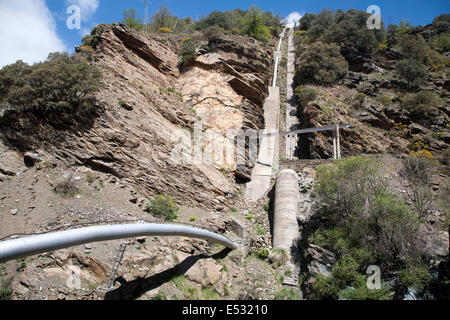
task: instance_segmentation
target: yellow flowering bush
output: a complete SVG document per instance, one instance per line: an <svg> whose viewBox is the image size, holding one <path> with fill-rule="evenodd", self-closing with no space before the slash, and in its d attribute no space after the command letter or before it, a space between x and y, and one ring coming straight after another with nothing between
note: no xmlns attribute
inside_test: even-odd
<svg viewBox="0 0 450 320"><path fill-rule="evenodd" d="M172 33L174 32L170 29L165 27L161 28L158 30L158 33Z"/></svg>

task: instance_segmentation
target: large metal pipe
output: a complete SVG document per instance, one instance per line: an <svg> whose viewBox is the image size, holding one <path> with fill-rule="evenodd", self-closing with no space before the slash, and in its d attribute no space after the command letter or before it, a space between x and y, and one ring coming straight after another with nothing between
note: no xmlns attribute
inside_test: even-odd
<svg viewBox="0 0 450 320"><path fill-rule="evenodd" d="M273 87L276 87L277 77L279 61L280 52L282 41L284 38L286 29L286 27L280 35L279 43L277 48L275 60L275 65L273 81Z"/></svg>
<svg viewBox="0 0 450 320"><path fill-rule="evenodd" d="M39 254L89 243L145 236L179 236L197 238L210 241L221 244L228 248L233 249L237 247L235 243L227 238L209 231L186 226L142 223L144 224L134 224L103 226L95 226L59 232L55 232L0 242L0 263L15 259Z"/></svg>
<svg viewBox="0 0 450 320"><path fill-rule="evenodd" d="M274 216L273 241L273 249L283 249L290 252L295 240L299 237L299 231L297 218L299 191L299 178L296 172L290 169L288 169L280 172L277 179L275 193Z"/></svg>

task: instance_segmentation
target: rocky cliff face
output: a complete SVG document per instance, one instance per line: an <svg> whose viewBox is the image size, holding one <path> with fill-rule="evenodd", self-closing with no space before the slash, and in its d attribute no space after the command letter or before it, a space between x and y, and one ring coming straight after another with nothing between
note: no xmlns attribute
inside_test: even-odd
<svg viewBox="0 0 450 320"><path fill-rule="evenodd" d="M176 36L143 36L117 23L106 28L100 36L101 40L94 55L95 64L101 69L103 76L103 88L97 95L96 107L88 114L74 114L62 119L55 116L44 118L32 114L20 115L12 113L3 122L0 131L3 149L17 151L19 158L27 151L37 152L44 160L61 161L66 165L85 166L110 174L139 188L148 197L157 194L170 194L180 203L195 203L213 210L221 210L230 205L229 199L237 192L232 174L227 177L219 170L228 169L231 173L236 169L235 162L225 163L218 161L207 164L180 163L173 161L172 151L181 142L191 146L188 133L193 131L195 121L201 120L204 128L223 135L228 130L235 132L241 129L263 127L262 105L266 95L266 86L269 82L267 70L271 64L270 50L225 39L217 41L202 49L197 61L181 74L178 67L179 59L176 50L183 42ZM0 172L4 175L8 170L8 165L2 161ZM208 143L217 144L217 138L210 142L206 140L201 149L207 149Z"/></svg>
<svg viewBox="0 0 450 320"><path fill-rule="evenodd" d="M191 155L196 122L201 122L205 135L197 150L207 153L233 144L233 139L240 130L257 129L264 127L263 106L272 72L272 48L253 41L246 37L229 36L209 42L198 40L198 58L180 70L178 53L184 38L178 35L156 34L145 36L116 24L104 28L96 49L92 54L93 62L103 72L102 89L96 96L96 107L85 113L75 112L64 117L56 114L41 115L8 111L0 115L0 238L16 232L48 232L71 224L142 219L163 222L146 211L146 200L158 194L171 195L180 209L177 221L200 227L233 237L231 214L256 235L256 226L266 234L257 238L258 248L269 247L269 225L261 205L249 208L244 205L235 176L238 172L234 155L230 162L214 156L212 162L175 161L179 150L185 158ZM12 279L12 299L151 299L160 297L160 291L168 293L168 298L207 299L225 297L236 300L240 295L270 298L281 285L275 279L275 270L266 270L264 261L255 259L245 262L243 252L234 252L225 262L226 253L204 241L180 237L170 238L148 238L132 239L119 271L121 285L104 297L95 290L105 284L120 241L90 244L10 262L0 269L0 279ZM78 193L68 198L53 191L58 181L70 181L76 185ZM75 270L81 270L82 291L69 289L68 285ZM247 220L251 208L255 220Z"/></svg>

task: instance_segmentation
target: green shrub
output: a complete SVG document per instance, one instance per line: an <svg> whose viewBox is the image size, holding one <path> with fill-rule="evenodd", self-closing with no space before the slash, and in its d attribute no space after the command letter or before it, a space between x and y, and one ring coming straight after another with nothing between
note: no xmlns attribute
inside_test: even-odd
<svg viewBox="0 0 450 320"><path fill-rule="evenodd" d="M264 249L259 249L252 252L256 257L262 260L267 260L269 256L269 252L270 253L268 249L262 248Z"/></svg>
<svg viewBox="0 0 450 320"><path fill-rule="evenodd" d="M101 40L101 34L107 30L108 26L104 24L101 24L93 28L90 34L83 37L82 39L82 43L85 47L86 46L96 49Z"/></svg>
<svg viewBox="0 0 450 320"><path fill-rule="evenodd" d="M441 101L437 95L431 92L425 91L420 92L406 95L403 99L401 103L402 107L409 111L410 118L417 122L424 124L428 123L431 118L438 115L438 109L441 104Z"/></svg>
<svg viewBox="0 0 450 320"><path fill-rule="evenodd" d="M210 26L203 31L203 35L210 41L215 39L219 39L223 37L223 29L217 26Z"/></svg>
<svg viewBox="0 0 450 320"><path fill-rule="evenodd" d="M418 264L420 265L414 263L410 261L406 261L405 266L400 272L400 278L404 284L408 287L412 287L418 289L423 289L429 282L430 278L430 274L428 268L424 265Z"/></svg>
<svg viewBox="0 0 450 320"><path fill-rule="evenodd" d="M13 292L11 287L12 279L6 279L8 280L4 280L0 281L0 301L5 300L10 300Z"/></svg>
<svg viewBox="0 0 450 320"><path fill-rule="evenodd" d="M363 108L363 104L365 100L367 97L365 94L361 93L357 93L351 98L353 99L349 99L349 103L352 102L353 102L352 107L354 109L361 109Z"/></svg>
<svg viewBox="0 0 450 320"><path fill-rule="evenodd" d="M408 82L409 88L416 87L423 83L426 80L427 72L423 64L422 64L416 60L412 59L403 59L396 64L396 70L399 75Z"/></svg>
<svg viewBox="0 0 450 320"><path fill-rule="evenodd" d="M366 279L365 274L360 272L362 268L360 263L351 256L345 254L333 267L331 275L327 277L319 275L313 285L313 289L312 296L316 299L337 299L337 298L349 300L387 300L391 298L391 293L388 287L384 285L378 290L371 290L367 288Z"/></svg>
<svg viewBox="0 0 450 320"><path fill-rule="evenodd" d="M70 197L75 195L81 191L79 189L72 177L72 175L69 175L57 183L55 185L53 189L55 193L65 197Z"/></svg>
<svg viewBox="0 0 450 320"><path fill-rule="evenodd" d="M328 44L320 42L315 42L301 53L300 58L300 66L296 74L297 83L315 83L323 85L330 85L343 78L348 73L348 64L340 53L340 50L338 46L334 44Z"/></svg>
<svg viewBox="0 0 450 320"><path fill-rule="evenodd" d="M405 21L407 20L402 19L397 27L397 25L394 25L394 33L397 38L402 38L406 35L408 34L412 27L410 21Z"/></svg>
<svg viewBox="0 0 450 320"><path fill-rule="evenodd" d="M264 228L258 225L256 228L257 234L260 235L264 235L265 233L265 232Z"/></svg>
<svg viewBox="0 0 450 320"><path fill-rule="evenodd" d="M196 49L197 45L195 40L189 38L182 42L184 43L182 44L180 55L181 55L181 64L189 63L190 62L194 61L197 57L197 53Z"/></svg>
<svg viewBox="0 0 450 320"><path fill-rule="evenodd" d="M275 268L277 268L285 264L289 261L289 256L288 252L282 249L274 249L270 251L269 255L269 259L272 264Z"/></svg>
<svg viewBox="0 0 450 320"><path fill-rule="evenodd" d="M340 290L339 295L340 299L353 300L390 300L392 296L392 293L386 285L383 286L379 289L373 290L375 289L369 289L364 285L363 285L356 288Z"/></svg>
<svg viewBox="0 0 450 320"><path fill-rule="evenodd" d="M165 291L159 290L156 296L151 299L154 300L167 300L167 297L165 293L163 292Z"/></svg>
<svg viewBox="0 0 450 320"><path fill-rule="evenodd" d="M317 171L317 182L315 190L319 197L316 207L318 214L328 227L324 230L320 229L311 237L310 241L331 250L341 256L348 256L362 266L367 267L369 263L378 265L387 273L394 271L408 259L420 265L424 263L421 259L422 252L417 241L417 234L419 227L418 217L403 200L389 191L388 181L384 178L381 166L377 161L371 158L354 157L331 164L319 167ZM352 260L347 259L346 264L351 265Z"/></svg>
<svg viewBox="0 0 450 320"><path fill-rule="evenodd" d="M406 195L412 204L418 216L422 218L426 217L429 209L431 209L431 205L433 200L432 185L432 177L434 173L435 165L433 160L423 156L410 156L402 160L403 168L399 171L399 175L403 178L403 185L406 191ZM413 147L422 142L420 141L417 143L413 144Z"/></svg>
<svg viewBox="0 0 450 320"><path fill-rule="evenodd" d="M450 35L448 34L440 34L442 35L438 35L432 38L431 43L431 47L432 45L433 49L442 54L446 53L446 52L450 51Z"/></svg>
<svg viewBox="0 0 450 320"><path fill-rule="evenodd" d="M197 219L196 216L191 216L190 219L191 222L197 221L195 220Z"/></svg>
<svg viewBox="0 0 450 320"><path fill-rule="evenodd" d="M141 18L139 18L134 8L130 8L132 9L125 10L123 13L123 18L122 22L128 27L139 31L143 29L143 22Z"/></svg>
<svg viewBox="0 0 450 320"><path fill-rule="evenodd" d="M370 16L367 12L351 9L346 12L336 13L336 23L334 24L325 31L320 40L326 43L336 43L340 48L341 53L348 61L359 60L362 58L370 58L377 47L378 42L382 42L386 35L386 33L383 24L379 30L371 30L367 28L367 21Z"/></svg>
<svg viewBox="0 0 450 320"><path fill-rule="evenodd" d="M171 196L159 195L152 200L147 205L147 210L151 212L155 215L163 218L168 221L173 221L177 219L178 215L179 208L177 208Z"/></svg>
<svg viewBox="0 0 450 320"><path fill-rule="evenodd" d="M390 96L388 95L381 95L377 97L377 101L384 105L385 106L392 104L392 100Z"/></svg>
<svg viewBox="0 0 450 320"><path fill-rule="evenodd" d="M46 62L39 63L29 66L21 61L15 63L0 70L0 102L10 103L16 110L30 110L43 113L50 112L57 112L89 109L93 107L95 99L93 94L100 89L101 73L97 68L89 64L85 58L77 54L70 56L66 53L50 53Z"/></svg>
<svg viewBox="0 0 450 320"><path fill-rule="evenodd" d="M400 42L400 50L402 55L404 59L411 60L409 59L415 60L421 64L425 64L426 59L427 55L427 51L428 45L421 35L409 35L402 38Z"/></svg>
<svg viewBox="0 0 450 320"><path fill-rule="evenodd" d="M317 96L317 92L315 89L307 87L300 86L295 89L295 93L297 97L299 105L303 107L305 107L311 102L315 100Z"/></svg>
<svg viewBox="0 0 450 320"><path fill-rule="evenodd" d="M281 290L275 293L273 300L279 301L282 300L299 300L299 296L298 295L293 289L283 288Z"/></svg>

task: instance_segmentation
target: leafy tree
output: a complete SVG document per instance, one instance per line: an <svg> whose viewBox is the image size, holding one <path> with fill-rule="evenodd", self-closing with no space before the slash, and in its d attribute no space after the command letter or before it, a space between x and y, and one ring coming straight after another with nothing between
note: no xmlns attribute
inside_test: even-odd
<svg viewBox="0 0 450 320"><path fill-rule="evenodd" d="M335 29L336 17L333 11L329 9L326 9L321 11L318 15L316 15L311 24L309 28L308 35L311 42L317 41L322 35L325 31Z"/></svg>
<svg viewBox="0 0 450 320"><path fill-rule="evenodd" d="M353 157L333 164L319 167L317 173L317 182L316 191L319 197L316 208L327 229L317 231L310 241L335 252L339 256L339 261L332 270L332 277L327 280L322 279L318 285L318 290L335 297L342 294L345 287L352 286L358 291L363 289L359 284L359 272L364 272L369 264L375 264L381 267L385 274L392 272L405 272L412 267L422 271L422 275L411 281L416 285L421 286L425 265L421 257L422 253L416 240L419 224L417 216L401 198L390 192L388 182L384 177L380 164L372 158Z"/></svg>
<svg viewBox="0 0 450 320"><path fill-rule="evenodd" d="M26 76L32 72L32 68L21 60L19 60L15 63L7 66L0 70L0 103L7 101L8 95L10 91L14 92L19 88L25 86Z"/></svg>
<svg viewBox="0 0 450 320"><path fill-rule="evenodd" d="M299 30L301 30L308 31L311 26L313 23L316 16L315 14L305 13L307 14L303 15L299 22Z"/></svg>
<svg viewBox="0 0 450 320"><path fill-rule="evenodd" d="M10 104L18 110L31 110L41 112L88 109L93 106L94 99L93 95L100 87L101 73L97 68L88 63L87 59L79 55L70 56L66 53L50 53L47 61L29 66L20 61L10 66L7 66L0 71L0 89L2 101ZM16 77L13 82L12 77Z"/></svg>
<svg viewBox="0 0 450 320"><path fill-rule="evenodd" d="M174 29L178 19L174 16L172 14L168 7L165 5L160 5L158 10L152 15L151 20L151 26L154 31L156 31L162 28L168 28L172 30Z"/></svg>
<svg viewBox="0 0 450 320"><path fill-rule="evenodd" d="M334 44L328 44L320 42L315 42L300 54L300 66L297 71L296 76L297 83L315 83L323 85L329 85L344 77L348 71L348 64L340 53L340 50L338 46Z"/></svg>
<svg viewBox="0 0 450 320"><path fill-rule="evenodd" d="M196 24L192 19L191 17L188 17L184 19L178 19L177 22L176 27L174 31L178 32L179 33L193 33L195 29Z"/></svg>
<svg viewBox="0 0 450 320"><path fill-rule="evenodd" d="M135 8L130 8L132 9L125 10L123 13L124 16L122 22L127 26L133 29L140 31L143 27L143 23L142 19L138 17Z"/></svg>
<svg viewBox="0 0 450 320"><path fill-rule="evenodd" d="M243 10L239 9L235 9L231 11L226 11L224 12L228 18L230 24L231 30L235 29L239 29L244 15L245 13Z"/></svg>
<svg viewBox="0 0 450 320"><path fill-rule="evenodd" d="M421 35L414 36L410 35L404 37L400 42L400 49L402 56L406 59L413 59L425 65L427 54L427 49L428 45Z"/></svg>
<svg viewBox="0 0 450 320"><path fill-rule="evenodd" d="M268 41L270 37L270 29L264 25L262 15L262 9L252 6L246 13L242 21L241 26L241 32L262 41Z"/></svg>
<svg viewBox="0 0 450 320"><path fill-rule="evenodd" d="M217 26L223 29L227 30L231 30L231 24L230 19L227 14L217 11L213 11L204 19L200 20L197 24L196 28L199 30L202 30L209 27L213 26Z"/></svg>
<svg viewBox="0 0 450 320"><path fill-rule="evenodd" d="M346 12L343 12L337 16L335 26L326 30L321 37L321 41L326 42L333 42L339 45L341 50L341 54L348 60L357 60L363 58L367 58L371 57L377 45L377 43L382 41L387 36L383 26L381 30L371 30L367 28L367 19L371 16L367 13L362 11L352 9Z"/></svg>
<svg viewBox="0 0 450 320"><path fill-rule="evenodd" d="M434 163L432 160L425 157L417 156L410 156L403 160L403 167L400 171L400 176L403 178L406 194L420 217L425 217L428 211L431 207L433 196L431 188L431 181L434 169Z"/></svg>
<svg viewBox="0 0 450 320"><path fill-rule="evenodd" d="M426 124L432 117L438 115L438 109L441 104L439 97L435 94L431 92L426 91L422 91L417 93L413 93L405 96L402 102L402 107L409 111L409 115L411 119L420 123Z"/></svg>
<svg viewBox="0 0 450 320"><path fill-rule="evenodd" d="M414 59L403 59L396 64L396 70L398 74L408 82L409 88L416 87L422 83L423 83L427 76L427 72L423 64Z"/></svg>
<svg viewBox="0 0 450 320"><path fill-rule="evenodd" d="M278 37L279 35L282 31L281 17L279 14L273 15L272 12L268 11L263 13L262 14L262 18L263 24L269 28L271 32L272 35Z"/></svg>
<svg viewBox="0 0 450 320"><path fill-rule="evenodd" d="M410 21L407 21L403 19L401 19L399 25L390 25L391 29L396 37L398 38L402 38L406 35L408 34L412 27Z"/></svg>

